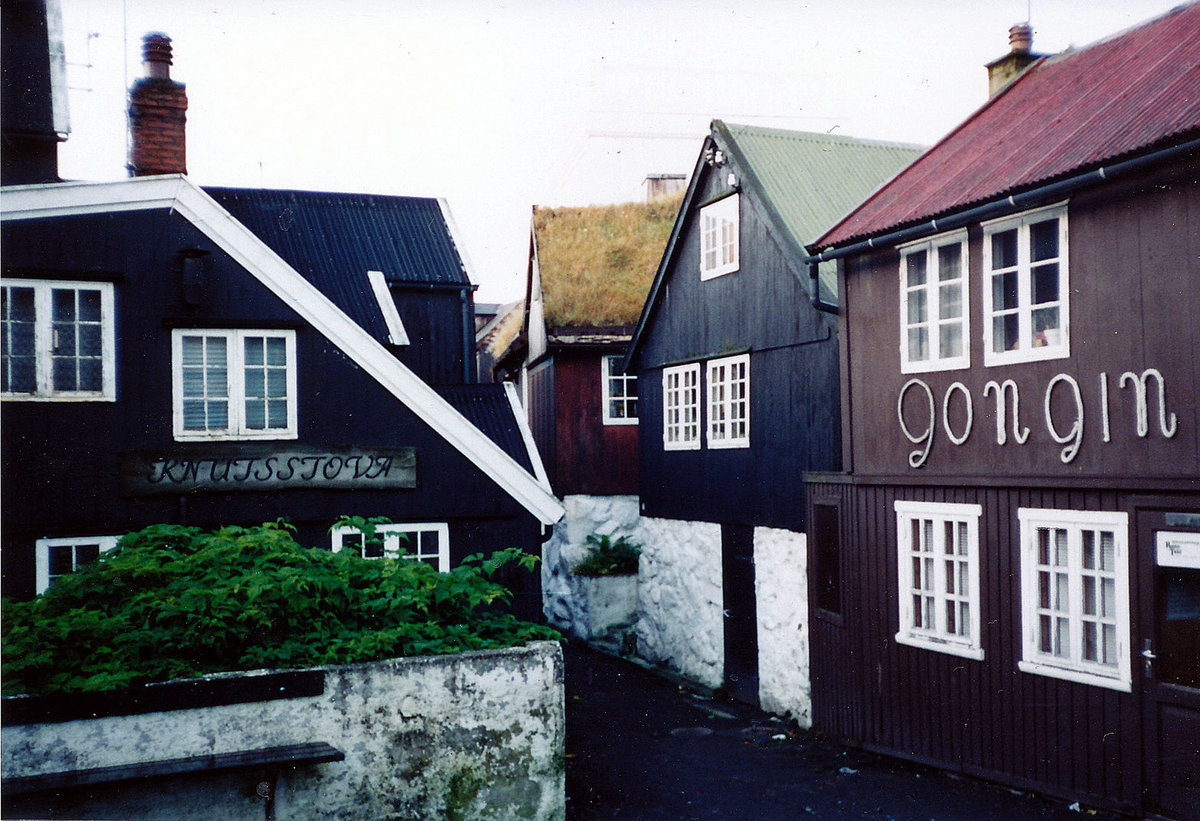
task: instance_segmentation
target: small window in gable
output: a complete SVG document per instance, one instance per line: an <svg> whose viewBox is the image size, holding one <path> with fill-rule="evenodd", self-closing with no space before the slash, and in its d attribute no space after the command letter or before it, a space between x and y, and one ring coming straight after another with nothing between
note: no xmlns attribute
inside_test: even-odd
<svg viewBox="0 0 1200 821"><path fill-rule="evenodd" d="M902 247L900 275L901 372L910 373L970 367L967 304L967 233L962 231Z"/></svg>
<svg viewBox="0 0 1200 821"><path fill-rule="evenodd" d="M40 594L46 591L54 580L97 560L101 554L112 550L118 542L118 536L101 536L99 537L76 537L46 538L37 540L35 544L35 563L36 593Z"/></svg>
<svg viewBox="0 0 1200 821"><path fill-rule="evenodd" d="M699 363L665 368L663 372L663 444L665 450L694 450L700 448L700 434Z"/></svg>
<svg viewBox="0 0 1200 821"><path fill-rule="evenodd" d="M984 224L983 288L985 364L989 366L1069 357L1069 330L1067 220L1066 205L1060 205Z"/></svg>
<svg viewBox="0 0 1200 821"><path fill-rule="evenodd" d="M359 529L349 526L339 526L331 529L332 551L351 550L368 559L401 559L425 562L440 572L449 572L448 524L444 523L406 524L380 524L375 526L376 539L369 543L365 542L363 533Z"/></svg>
<svg viewBox="0 0 1200 821"><path fill-rule="evenodd" d="M637 424L637 376L623 373L620 368L623 357L619 355L604 355L602 359L602 384L603 424L608 425L628 425Z"/></svg>
<svg viewBox="0 0 1200 821"><path fill-rule="evenodd" d="M384 275L381 271L367 271L370 284L388 331L388 340L391 344L399 346L408 345L410 341L402 322Z"/></svg>
<svg viewBox="0 0 1200 821"><path fill-rule="evenodd" d="M178 329L172 333L174 433L177 441L264 439L295 439L297 434L295 331Z"/></svg>
<svg viewBox="0 0 1200 821"><path fill-rule="evenodd" d="M750 392L749 353L738 356L712 360L707 363L708 425L708 446L713 449L750 447Z"/></svg>
<svg viewBox="0 0 1200 821"><path fill-rule="evenodd" d="M739 267L739 234L740 230L739 205L739 194L734 194L700 208L701 243L700 254L700 274L702 281L737 271Z"/></svg>
<svg viewBox="0 0 1200 821"><path fill-rule="evenodd" d="M7 399L79 400L114 400L116 396L114 307L113 284L96 283L5 279L0 290L0 395Z"/></svg>

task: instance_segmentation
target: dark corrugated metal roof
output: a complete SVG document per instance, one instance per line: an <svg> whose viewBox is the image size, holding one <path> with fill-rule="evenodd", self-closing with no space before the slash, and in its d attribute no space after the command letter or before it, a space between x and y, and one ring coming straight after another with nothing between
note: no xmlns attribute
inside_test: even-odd
<svg viewBox="0 0 1200 821"><path fill-rule="evenodd" d="M436 388L439 394L458 410L463 416L498 445L527 471L533 473L532 462L514 413L513 405L509 400L503 385L495 384L469 384L471 385L441 386Z"/></svg>
<svg viewBox="0 0 1200 821"><path fill-rule="evenodd" d="M951 212L1178 141L1200 130L1200 3L1194 3L1076 52L1069 52L1038 62L897 177L814 243L813 248L824 248Z"/></svg>
<svg viewBox="0 0 1200 821"><path fill-rule="evenodd" d="M366 277L369 270L382 271L389 282L435 285L470 286L469 277L437 199L364 194L205 187L208 194L365 329L380 339L387 339L387 329Z"/></svg>

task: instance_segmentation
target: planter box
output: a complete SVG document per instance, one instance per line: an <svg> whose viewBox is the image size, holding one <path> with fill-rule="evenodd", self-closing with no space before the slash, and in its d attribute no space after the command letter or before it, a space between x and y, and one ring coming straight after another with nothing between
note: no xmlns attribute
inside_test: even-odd
<svg viewBox="0 0 1200 821"><path fill-rule="evenodd" d="M629 636L633 636L638 610L638 576L634 574L624 575L594 576L575 576L575 585L579 593L579 612L575 632L583 639L619 651L623 649Z"/></svg>
<svg viewBox="0 0 1200 821"><path fill-rule="evenodd" d="M5 699L2 751L6 817L241 819L399 819L404 818L561 819L565 816L563 670L561 648L554 642L537 642L522 648L391 660L289 673L226 674L95 699L80 695L57 707L40 699Z"/></svg>

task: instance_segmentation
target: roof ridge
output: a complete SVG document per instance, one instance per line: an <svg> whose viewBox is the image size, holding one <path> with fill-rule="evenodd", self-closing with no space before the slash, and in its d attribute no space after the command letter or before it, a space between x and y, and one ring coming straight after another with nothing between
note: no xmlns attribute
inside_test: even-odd
<svg viewBox="0 0 1200 821"><path fill-rule="evenodd" d="M724 124L729 131L736 136L736 132L756 132L762 136L769 137L789 138L798 140L807 139L812 139L816 141L834 141L841 142L851 145L865 145L902 148L924 148L920 144L908 142L855 136L846 134L833 134L828 131L824 132L797 130L725 122Z"/></svg>

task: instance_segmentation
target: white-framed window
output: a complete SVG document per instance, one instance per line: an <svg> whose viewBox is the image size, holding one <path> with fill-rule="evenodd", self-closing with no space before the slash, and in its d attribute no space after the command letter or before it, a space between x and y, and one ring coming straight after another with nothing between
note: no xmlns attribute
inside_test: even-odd
<svg viewBox="0 0 1200 821"><path fill-rule="evenodd" d="M442 573L450 570L448 523L391 523L375 525L375 534L383 540L366 545L361 530L348 526L334 527L331 532L333 552L349 549L368 559L402 559L426 562Z"/></svg>
<svg viewBox="0 0 1200 821"><path fill-rule="evenodd" d="M0 285L0 394L4 399L114 401L116 396L114 308L114 289L112 283L4 279Z"/></svg>
<svg viewBox="0 0 1200 821"><path fill-rule="evenodd" d="M99 537L66 537L38 539L35 544L35 574L36 592L40 594L46 591L54 579L68 574L98 559L100 554L112 550L118 542L118 536L101 536Z"/></svg>
<svg viewBox="0 0 1200 821"><path fill-rule="evenodd" d="M1129 692L1131 688L1128 529L1127 513L1042 509L1018 509L1021 544L1022 658L1017 666L1023 671Z"/></svg>
<svg viewBox="0 0 1200 821"><path fill-rule="evenodd" d="M967 232L962 230L901 247L900 286L901 359L903 374L970 367L967 298L968 293Z"/></svg>
<svg viewBox="0 0 1200 821"><path fill-rule="evenodd" d="M988 366L1067 357L1069 353L1069 303L1067 211L1065 203L1009 218L984 223L983 286L985 362Z"/></svg>
<svg viewBox="0 0 1200 821"><path fill-rule="evenodd" d="M750 447L750 362L749 353L736 356L712 360L706 364L708 418L707 431L707 446L714 449Z"/></svg>
<svg viewBox="0 0 1200 821"><path fill-rule="evenodd" d="M899 630L895 638L900 643L975 659L982 659L979 572L979 539L978 524L982 509L978 504L941 503L895 501L894 506L897 519L899 599Z"/></svg>
<svg viewBox="0 0 1200 821"><path fill-rule="evenodd" d="M286 330L175 329L172 336L174 434L177 441L264 439L295 439L297 435L295 331Z"/></svg>
<svg viewBox="0 0 1200 821"><path fill-rule="evenodd" d="M637 375L621 373L620 368L622 355L603 355L602 360L602 384L603 424L608 425L630 425L637 424Z"/></svg>
<svg viewBox="0 0 1200 821"><path fill-rule="evenodd" d="M663 444L665 450L691 450L700 448L699 363L664 368L663 373Z"/></svg>
<svg viewBox="0 0 1200 821"><path fill-rule="evenodd" d="M701 242L700 253L700 278L706 280L737 271L739 267L739 248L740 214L739 195L735 193L702 207L700 211Z"/></svg>

